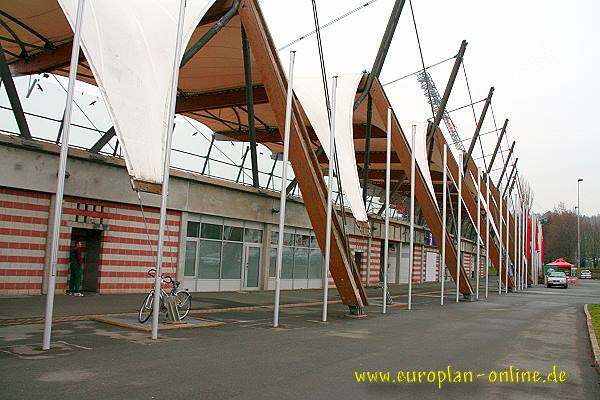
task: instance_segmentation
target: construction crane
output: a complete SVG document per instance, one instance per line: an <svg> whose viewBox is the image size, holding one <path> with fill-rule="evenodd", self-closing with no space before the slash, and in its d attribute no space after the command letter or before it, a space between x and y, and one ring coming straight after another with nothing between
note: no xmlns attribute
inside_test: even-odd
<svg viewBox="0 0 600 400"><path fill-rule="evenodd" d="M438 112L441 102L441 97L430 74L427 70L421 70L416 75L422 89L428 102L432 105L434 113ZM456 127L451 118L448 112L444 111L443 118L444 122L451 136L454 146L459 150L465 151L465 148L457 131Z"/></svg>

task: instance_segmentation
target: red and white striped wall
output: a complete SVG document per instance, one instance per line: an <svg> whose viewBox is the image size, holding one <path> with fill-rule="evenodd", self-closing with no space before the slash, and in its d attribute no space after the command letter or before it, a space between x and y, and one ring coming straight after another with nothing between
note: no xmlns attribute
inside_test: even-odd
<svg viewBox="0 0 600 400"><path fill-rule="evenodd" d="M67 287L69 268L69 252L72 239L71 235L73 227L102 229L98 279L98 293L127 293L144 292L152 287L153 282L146 272L155 265L159 218L159 209L146 207L142 214L141 207L118 203L71 197L65 197L63 205L63 217L61 223L56 285L57 293L64 293ZM44 269L49 253L49 237L50 194L0 187L0 294L41 294L45 275ZM175 276L178 257L181 213L169 210L164 254L163 273Z"/></svg>
<svg viewBox="0 0 600 400"><path fill-rule="evenodd" d="M48 221L50 206L50 196L43 193L11 189L0 187L0 294L40 294L42 289L47 241Z"/></svg>

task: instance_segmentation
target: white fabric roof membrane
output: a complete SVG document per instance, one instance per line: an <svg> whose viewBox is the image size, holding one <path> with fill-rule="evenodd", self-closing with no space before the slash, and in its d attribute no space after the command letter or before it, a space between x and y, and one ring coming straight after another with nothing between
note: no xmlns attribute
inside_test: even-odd
<svg viewBox="0 0 600 400"><path fill-rule="evenodd" d="M362 191L358 175L354 145L353 130L353 109L356 93L363 74L356 74L340 75L337 80L336 103L335 115L331 115L335 120L335 141L340 171L338 171L341 186L354 216L357 221L364 222L368 221L367 213L362 198ZM300 102L327 156L330 160L330 130L324 92L321 77L300 77L294 79L294 91Z"/></svg>
<svg viewBox="0 0 600 400"><path fill-rule="evenodd" d="M122 147L129 174L133 179L162 185L166 138L180 1L173 0L101 0L103 1L86 1L82 23L81 46L95 78L114 125L117 136ZM187 0L183 29L182 49L185 49L196 27L215 0ZM58 0L74 31L78 0Z"/></svg>
<svg viewBox="0 0 600 400"><path fill-rule="evenodd" d="M421 171L425 181L428 190L432 198L436 199L434 187L431 178L427 153L426 136L427 135L428 123L424 122L413 122L408 125L409 127L408 133L406 133L409 146L412 146L412 125L416 125L415 145L415 149L410 149L415 152L416 163ZM437 202L435 202L436 208L437 206Z"/></svg>

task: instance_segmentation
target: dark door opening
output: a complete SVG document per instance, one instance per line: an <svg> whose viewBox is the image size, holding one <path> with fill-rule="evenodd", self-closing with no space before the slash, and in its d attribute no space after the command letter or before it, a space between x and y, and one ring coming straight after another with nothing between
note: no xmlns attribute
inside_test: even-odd
<svg viewBox="0 0 600 400"><path fill-rule="evenodd" d="M89 292L97 292L98 286L101 242L102 231L100 230L77 228L73 228L71 236L71 245L77 241L82 241L82 253L84 261L82 284L82 291Z"/></svg>

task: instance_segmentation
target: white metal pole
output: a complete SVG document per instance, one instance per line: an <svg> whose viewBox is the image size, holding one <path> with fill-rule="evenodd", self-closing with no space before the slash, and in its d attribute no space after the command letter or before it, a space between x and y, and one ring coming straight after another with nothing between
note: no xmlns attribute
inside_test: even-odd
<svg viewBox="0 0 600 400"><path fill-rule="evenodd" d="M523 214L524 216L522 226L522 248L523 268L524 272L523 277L523 288L527 290L528 273L527 269L526 246L526 232L528 212L526 205L523 202Z"/></svg>
<svg viewBox="0 0 600 400"><path fill-rule="evenodd" d="M478 166L477 171L477 201L476 232L477 236L476 263L476 299L479 300L480 268L480 255L481 240L480 236L481 214L481 196L480 191L481 187L481 176L480 171Z"/></svg>
<svg viewBox="0 0 600 400"><path fill-rule="evenodd" d="M498 189L500 194L499 201L499 225L498 230L499 238L499 254L498 277L498 293L500 296L502 289L502 259L503 241L502 229L503 223L502 225L503 218L502 211L503 207L502 186L501 182Z"/></svg>
<svg viewBox="0 0 600 400"><path fill-rule="evenodd" d="M335 115L336 103L337 81L337 76L332 77L331 112L330 138L328 176L328 193L326 219L326 238L325 259L323 271L323 310L322 321L326 323L327 319L328 285L329 287L328 276L330 261L331 239L331 234L333 191L334 157L335 147Z"/></svg>
<svg viewBox="0 0 600 400"><path fill-rule="evenodd" d="M295 51L291 51L290 56L286 108L284 135L284 141L281 185L280 194L279 226L277 247L276 264L276 279L275 298L273 328L279 327L279 315L282 265L283 241L284 236L286 205L286 197L287 177L289 150L289 143L291 124L293 93L293 82L295 55Z"/></svg>
<svg viewBox="0 0 600 400"><path fill-rule="evenodd" d="M518 208L517 199L514 199L513 204L514 218L515 222L514 225L514 235L513 239L514 247L514 254L513 263L516 277L515 280L515 288L520 291L520 284L521 274L520 267L518 263L518 224L519 226L518 219Z"/></svg>
<svg viewBox="0 0 600 400"><path fill-rule="evenodd" d="M485 259L485 298L488 298L489 284L489 253L490 231L490 180L489 173L486 173L486 202L487 206L486 213L486 242L485 246L486 250Z"/></svg>
<svg viewBox="0 0 600 400"><path fill-rule="evenodd" d="M68 148L74 92L74 88L76 79L79 55L81 31L85 0L79 0L78 4L74 36L70 64L69 78L64 116L63 126L61 134L61 146L55 203L51 248L50 266L46 304L43 339L43 350L49 350L50 348L54 299L56 283L56 275L62 215L62 208L63 202L66 165L68 154Z"/></svg>
<svg viewBox="0 0 600 400"><path fill-rule="evenodd" d="M173 71L171 79L171 89L169 111L167 126L167 136L165 146L165 153L163 169L163 178L158 238L157 253L157 259L154 290L154 298L152 326L152 339L158 339L159 314L160 308L160 292L162 280L163 244L165 235L167 212L167 206L170 170L170 159L173 133L174 129L174 121L176 98L181 58L181 51L186 2L185 0L180 0L179 15L176 37Z"/></svg>
<svg viewBox="0 0 600 400"><path fill-rule="evenodd" d="M506 212L506 219L505 223L506 227L505 238L506 243L505 250L505 293L508 294L509 271L509 229L510 225L509 212L510 207L509 198L507 197L505 202ZM514 278L513 280L513 286L514 284Z"/></svg>
<svg viewBox="0 0 600 400"><path fill-rule="evenodd" d="M443 177L442 182L443 186L442 203L442 244L440 264L441 290L441 305L444 305L444 292L445 282L446 264L445 257L446 253L446 249L447 207L447 144L444 144L443 149Z"/></svg>
<svg viewBox="0 0 600 400"><path fill-rule="evenodd" d="M387 290L388 262L389 234L389 216L390 194L390 179L391 157L391 123L392 109L388 107L387 122L386 153L386 170L385 193L385 228L384 247L383 290L382 313L385 314L387 306Z"/></svg>
<svg viewBox="0 0 600 400"><path fill-rule="evenodd" d="M412 310L412 283L413 275L414 253L414 225L415 209L414 205L415 201L415 153L416 155L415 147L416 129L416 125L412 125L411 155L410 178L410 224L409 247L409 266L408 289L408 310Z"/></svg>
<svg viewBox="0 0 600 400"><path fill-rule="evenodd" d="M461 243L462 229L462 184L463 176L462 172L463 164L463 154L461 151L459 155L457 186L458 185L457 217L457 252L456 275L456 297L455 301L458 303L459 301L460 287L460 273L462 261Z"/></svg>

